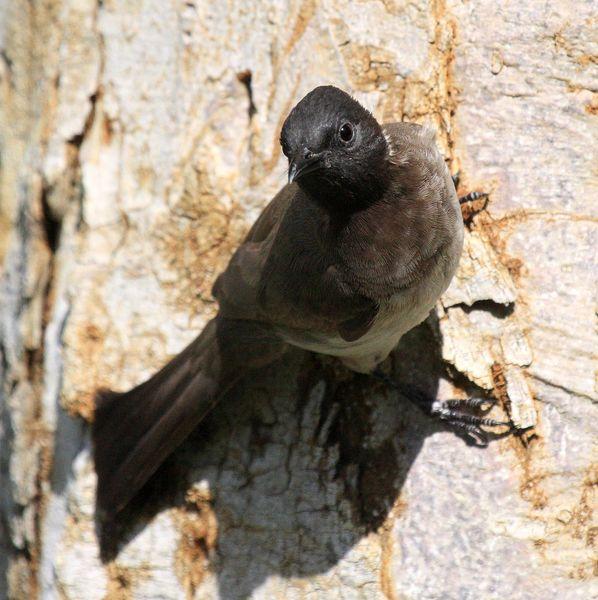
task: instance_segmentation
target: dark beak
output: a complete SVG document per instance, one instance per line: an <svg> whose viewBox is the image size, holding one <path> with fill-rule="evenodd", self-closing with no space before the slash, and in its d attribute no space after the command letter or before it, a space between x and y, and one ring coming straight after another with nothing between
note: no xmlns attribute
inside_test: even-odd
<svg viewBox="0 0 598 600"><path fill-rule="evenodd" d="M307 149L304 149L296 154L289 162L288 177L288 183L299 180L302 177L308 174L321 169L324 167L324 153L315 154Z"/></svg>

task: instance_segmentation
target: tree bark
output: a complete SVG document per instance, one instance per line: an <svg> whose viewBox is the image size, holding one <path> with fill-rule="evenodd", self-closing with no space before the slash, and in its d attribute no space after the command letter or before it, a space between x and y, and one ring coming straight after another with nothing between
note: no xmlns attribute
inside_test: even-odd
<svg viewBox="0 0 598 600"><path fill-rule="evenodd" d="M595 372L596 191L596 45L591 25L594 2L498 3L488 0L264 1L260 3L191 1L3 0L0 4L0 354L0 598L394 598L427 599L591 597L595 567L596 411ZM465 208L468 228L460 271L432 317L403 339L392 360L395 375L443 398L485 394L496 397L519 431L481 451L431 423L395 393L328 360L298 351L237 387L151 481L113 541L119 553L110 560L101 560L94 517L94 473L88 435L94 389L104 386L123 390L141 381L193 339L216 310L209 288L256 215L285 181L285 164L277 140L287 111L312 87L329 82L352 92L383 121L406 120L434 125L452 172L460 171L460 191L487 190L490 201Z"/></svg>

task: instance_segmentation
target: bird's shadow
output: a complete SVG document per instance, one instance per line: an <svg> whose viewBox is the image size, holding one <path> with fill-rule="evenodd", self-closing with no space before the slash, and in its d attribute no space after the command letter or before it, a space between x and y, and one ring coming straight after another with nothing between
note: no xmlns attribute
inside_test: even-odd
<svg viewBox="0 0 598 600"><path fill-rule="evenodd" d="M326 573L365 536L381 528L393 507L400 507L401 488L427 436L439 430L439 426L391 390L369 376L354 374L340 367L337 361L296 350L235 388L160 469L115 524L97 526L103 560L111 560L125 544L130 543L158 512L172 507L179 516L183 532L176 558L183 584L191 594L209 572L218 579L219 595L223 600L246 598L272 574L288 578ZM435 396L445 369L439 350L440 335L432 317L404 336L393 357L394 376Z"/></svg>

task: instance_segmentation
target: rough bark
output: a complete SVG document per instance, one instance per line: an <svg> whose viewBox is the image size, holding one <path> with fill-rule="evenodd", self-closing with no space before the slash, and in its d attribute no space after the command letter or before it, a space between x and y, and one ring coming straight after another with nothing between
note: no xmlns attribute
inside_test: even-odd
<svg viewBox="0 0 598 600"><path fill-rule="evenodd" d="M3 261L0 315L0 597L23 598L450 598L590 598L596 591L595 521L596 451L595 351L597 70L594 2L394 1L292 0L259 2L46 0L0 1L0 255ZM489 202L467 216L468 232L460 272L431 319L404 338L394 357L395 374L444 398L483 393L496 396L518 426L535 428L480 450L429 423L403 399L367 378L343 371L334 363L298 351L239 387L158 473L131 514L114 561L100 561L94 521L94 474L89 452L88 428L93 390L102 384L122 390L144 378L187 343L215 311L209 287L248 226L285 179L277 135L288 110L307 90L326 81L350 90L382 119L433 123L453 172L461 171L461 189L490 191Z"/></svg>

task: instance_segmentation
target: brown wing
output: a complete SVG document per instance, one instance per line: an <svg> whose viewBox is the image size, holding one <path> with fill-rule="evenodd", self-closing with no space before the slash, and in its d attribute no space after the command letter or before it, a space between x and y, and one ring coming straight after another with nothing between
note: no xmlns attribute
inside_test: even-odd
<svg viewBox="0 0 598 600"><path fill-rule="evenodd" d="M366 302L366 306L363 310L359 312L353 317L339 324L337 328L338 332L343 339L350 342L358 339L365 335L372 325L378 312L379 308L378 303L371 302Z"/></svg>
<svg viewBox="0 0 598 600"><path fill-rule="evenodd" d="M225 271L219 275L212 289L212 294L219 302L221 314L233 318L260 320L259 301L258 297L262 273L274 239L276 231L286 210L292 201L296 185L286 185L278 193L264 209L247 234L244 241L237 249L233 255Z"/></svg>
<svg viewBox="0 0 598 600"><path fill-rule="evenodd" d="M349 282L343 281L340 272L336 267L333 249L323 247L320 227L327 216L295 184L285 186L264 210L248 234L244 243L237 249L227 268L216 281L213 292L220 305L221 313L227 317L262 321L284 328L334 334L339 333L345 340L356 340L370 328L378 309L377 304L369 299L354 293Z"/></svg>
<svg viewBox="0 0 598 600"><path fill-rule="evenodd" d="M283 187L263 210L249 231L244 242L262 242L267 239L273 230L280 222L284 214L290 205L297 190L296 184L290 184Z"/></svg>

